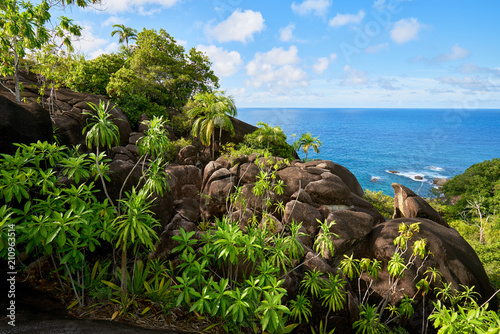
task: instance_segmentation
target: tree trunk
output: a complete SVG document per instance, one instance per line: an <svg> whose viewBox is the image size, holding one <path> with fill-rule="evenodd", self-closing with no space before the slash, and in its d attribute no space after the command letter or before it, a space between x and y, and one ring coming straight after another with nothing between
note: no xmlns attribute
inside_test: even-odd
<svg viewBox="0 0 500 334"><path fill-rule="evenodd" d="M214 155L215 157L215 137L213 132L212 137L212 161L215 160Z"/></svg>
<svg viewBox="0 0 500 334"><path fill-rule="evenodd" d="M15 89L16 103L20 104L21 103L20 88L19 69L19 58L14 46L14 58L15 56L14 62L15 72L14 76L15 84Z"/></svg>
<svg viewBox="0 0 500 334"><path fill-rule="evenodd" d="M483 222L483 218L481 210L481 208L478 204L477 209L479 214L480 222L480 238L479 240L480 244L483 244L483 239L484 229Z"/></svg>
<svg viewBox="0 0 500 334"><path fill-rule="evenodd" d="M122 241L121 245L122 247L121 269L121 295L122 303L125 303L127 294L127 253L125 241Z"/></svg>
<svg viewBox="0 0 500 334"><path fill-rule="evenodd" d="M220 127L219 140L219 152L221 151L222 143L222 126Z"/></svg>

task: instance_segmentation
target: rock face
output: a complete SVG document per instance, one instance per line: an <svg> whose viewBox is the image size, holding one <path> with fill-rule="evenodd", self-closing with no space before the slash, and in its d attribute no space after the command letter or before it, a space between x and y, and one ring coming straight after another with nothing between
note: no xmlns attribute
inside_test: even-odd
<svg viewBox="0 0 500 334"><path fill-rule="evenodd" d="M222 132L222 143L233 142L238 143L243 142L244 136L255 131L257 127L241 121L235 118L231 117L230 118L233 124L234 131L234 135L227 131ZM216 143L218 143L219 133L215 134Z"/></svg>
<svg viewBox="0 0 500 334"><path fill-rule="evenodd" d="M19 105L12 100L13 95L9 93L0 92L0 153L12 154L17 148L12 143L23 143L27 144L38 141L52 141L52 124L50 118L49 112L36 103L23 103Z"/></svg>
<svg viewBox="0 0 500 334"><path fill-rule="evenodd" d="M281 201L285 207L284 220L289 223L293 220L302 222L308 233L317 233L317 224L316 219L325 219L331 211L342 209L355 211L359 210L373 216L374 222L381 222L381 215L375 210L370 210L370 204L359 197L361 187L354 176L346 169L330 161L317 160L306 163L306 164L296 161L287 166L285 165L276 171L276 181L282 181L285 185L283 195L273 194L272 202L276 204ZM260 168L255 162L255 157L242 157L230 159L222 157L210 163L204 169L202 192L203 196L210 199L204 201L204 217L221 215L227 208L227 199L234 190L234 186L240 186L247 199L246 202L247 208L261 212L262 208L262 201L253 194L252 189L260 172ZM359 204L364 205L366 209L361 209ZM354 206L355 200L358 205Z"/></svg>
<svg viewBox="0 0 500 334"><path fill-rule="evenodd" d="M394 199L394 210L393 219L402 217L409 218L417 217L430 219L446 227L450 227L447 223L428 203L405 186L393 182L392 186L395 192Z"/></svg>
<svg viewBox="0 0 500 334"><path fill-rule="evenodd" d="M360 258L364 257L375 258L383 262L382 267L385 268L395 249L392 242L399 234L398 230L401 223L411 224L420 222L420 232L415 234L414 239L410 243L410 247L416 239L427 239L427 249L434 254L425 260L425 268L430 267L437 268L442 275L442 282L451 283L454 288L460 289L460 284L470 287L475 286L474 291L480 293L481 297L479 304L483 303L495 292L479 259L472 248L459 234L456 230L444 226L428 219L416 218L399 218L374 226L367 240L363 242L362 247L355 252L355 257ZM396 294L392 295L390 302L397 303L403 296L403 292L412 297L416 292L415 284L422 276L422 271L417 275L417 269L423 261L418 257L415 264L410 267L400 282ZM373 287L377 294L381 297L388 289L388 270L382 270L379 279L375 281ZM490 302L490 306L497 310L499 301L494 297ZM441 282L436 282L435 286L442 287ZM417 281L412 279L418 277Z"/></svg>
<svg viewBox="0 0 500 334"><path fill-rule="evenodd" d="M56 106L58 107L59 111L51 115L52 121L56 130L56 135L60 138L61 144L70 145L84 145L85 138L82 132L90 116L85 113L90 113L95 114L95 111L89 106L89 102L99 106L99 101L107 102L107 98L104 96L89 94L77 93L65 88L61 88L57 94ZM111 114L111 118L114 124L118 127L120 136L120 146L126 146L129 142L129 138L131 131L131 127L125 114L111 103L109 109Z"/></svg>
<svg viewBox="0 0 500 334"><path fill-rule="evenodd" d="M450 180L446 178L434 178L433 180L433 184L437 186L437 187L441 187L448 181Z"/></svg>

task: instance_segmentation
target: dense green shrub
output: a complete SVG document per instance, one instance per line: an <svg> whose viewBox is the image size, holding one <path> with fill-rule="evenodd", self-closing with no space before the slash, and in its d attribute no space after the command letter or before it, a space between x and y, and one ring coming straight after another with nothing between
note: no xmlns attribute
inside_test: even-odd
<svg viewBox="0 0 500 334"><path fill-rule="evenodd" d="M75 91L80 92L104 95L108 96L107 86L109 83L111 76L127 64L124 54L117 53L119 54L103 54L92 60L87 60L82 56L76 57L71 63L70 68L65 80L67 87Z"/></svg>
<svg viewBox="0 0 500 334"><path fill-rule="evenodd" d="M365 189L364 197L367 200L387 219L391 219L393 215L394 211L394 198L390 196L386 195L381 191L376 192Z"/></svg>
<svg viewBox="0 0 500 334"><path fill-rule="evenodd" d="M491 159L471 166L463 173L456 176L444 184L442 191L447 197L460 196L458 202L454 205L451 213L457 217L468 208L468 202L482 197L482 204L485 212L493 213L500 204L500 159Z"/></svg>
<svg viewBox="0 0 500 334"><path fill-rule="evenodd" d="M157 31L144 29L138 36L134 47L126 66L113 73L106 88L108 93L122 108L133 122L144 112L148 117L159 116L166 116L166 108L171 107L179 109L185 105L197 92L208 92L218 87L218 79L210 68L210 63L207 57L200 52L193 48L187 52L164 30Z"/></svg>
<svg viewBox="0 0 500 334"><path fill-rule="evenodd" d="M287 143L287 137L283 130L279 126L273 127L270 126L266 123L258 122L259 128L253 132L244 136L244 142L236 147L236 149L242 152L248 152L252 151L261 152L267 152L271 155L293 160L294 158L292 146Z"/></svg>

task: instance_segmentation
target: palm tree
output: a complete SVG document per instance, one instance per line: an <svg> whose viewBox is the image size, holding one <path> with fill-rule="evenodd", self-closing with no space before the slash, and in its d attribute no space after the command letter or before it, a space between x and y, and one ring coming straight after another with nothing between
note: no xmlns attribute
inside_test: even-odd
<svg viewBox="0 0 500 334"><path fill-rule="evenodd" d="M307 160L308 152L311 147L312 147L315 153L319 153L319 148L322 144L320 140L318 138L320 137L313 137L309 131L308 133L306 133L302 134L297 143L297 147L299 150L302 146L302 149L306 155L305 160Z"/></svg>
<svg viewBox="0 0 500 334"><path fill-rule="evenodd" d="M267 141L267 150L269 151L270 144L272 144L280 146L286 144L286 136L282 129L278 126L274 127L269 126L268 123L260 122L256 124L261 127L256 131L257 135L256 140L261 144Z"/></svg>
<svg viewBox="0 0 500 334"><path fill-rule="evenodd" d="M194 107L188 111L188 117L194 120L192 131L192 136L199 136L200 139L203 145L209 146L212 141L212 159L214 159L215 145L215 137L214 135L216 127L220 129L219 138L219 148L221 145L222 129L229 131L234 135L234 130L232 122L229 116L233 117L237 115L237 112L234 100L231 96L225 96L223 92L218 91L214 92L209 92L199 93L194 96Z"/></svg>
<svg viewBox="0 0 500 334"><path fill-rule="evenodd" d="M136 40L137 38L137 30L130 27L127 27L122 24L116 24L112 26L117 29L113 31L112 31L111 35L112 37L116 34L120 35L119 36L119 43L121 43L125 42L128 50L128 46L129 40Z"/></svg>

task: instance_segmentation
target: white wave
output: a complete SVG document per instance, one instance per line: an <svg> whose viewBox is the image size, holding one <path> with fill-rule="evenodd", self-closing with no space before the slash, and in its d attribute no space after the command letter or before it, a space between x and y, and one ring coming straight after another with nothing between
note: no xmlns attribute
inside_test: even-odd
<svg viewBox="0 0 500 334"><path fill-rule="evenodd" d="M422 182L427 182L428 180L423 173L409 171L407 172L400 172L396 171L386 170L387 173L400 176L406 177L413 180L413 181Z"/></svg>
<svg viewBox="0 0 500 334"><path fill-rule="evenodd" d="M429 166L424 168L435 171L444 171L444 168L435 166Z"/></svg>

